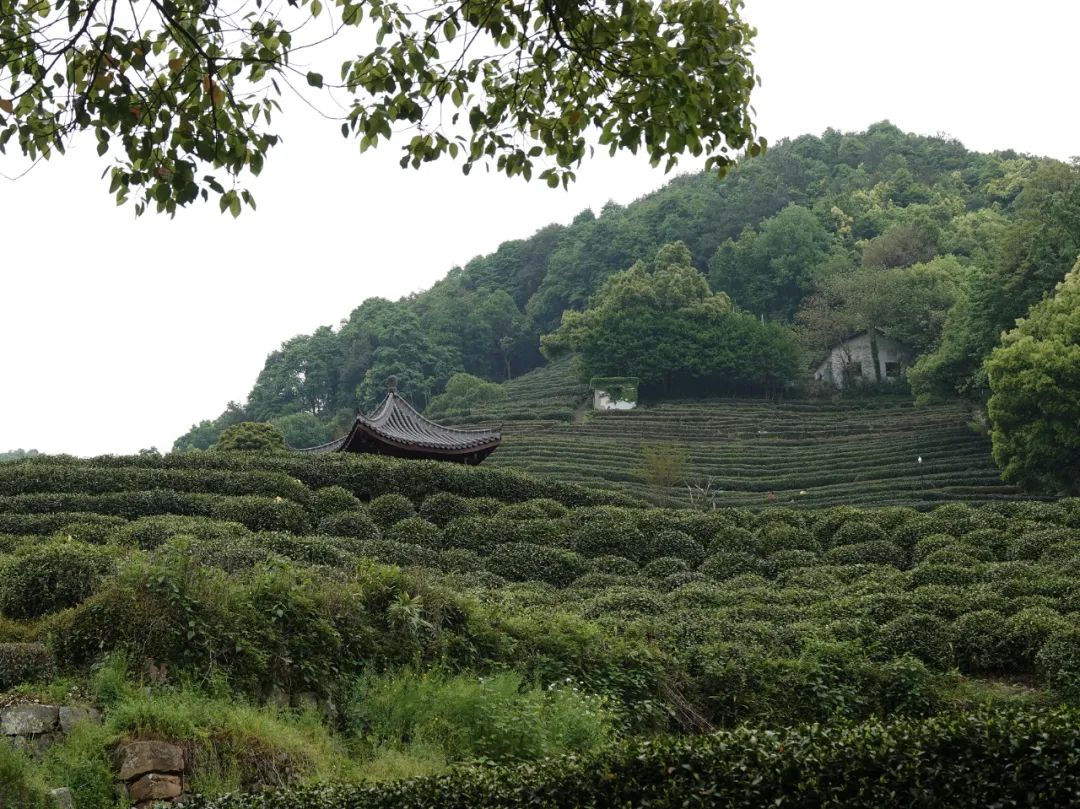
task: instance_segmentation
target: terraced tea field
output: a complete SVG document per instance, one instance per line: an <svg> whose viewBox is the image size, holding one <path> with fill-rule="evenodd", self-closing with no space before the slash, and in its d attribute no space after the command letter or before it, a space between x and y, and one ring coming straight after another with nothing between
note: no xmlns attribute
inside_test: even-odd
<svg viewBox="0 0 1080 809"><path fill-rule="evenodd" d="M633 494L666 504L689 503L690 491L685 484L662 493L644 483L639 472L644 447L674 443L690 457L686 481L708 503L723 506L799 505L816 507L847 504L873 506L898 504L925 507L944 501L976 502L1020 497L1020 490L1002 484L991 456L989 440L967 425L971 414L960 404L917 407L905 396L830 401L793 400L781 403L729 398L644 405L631 412L598 413L574 407L585 401L588 388L573 380L568 362L528 374L508 385L508 400L471 415L474 420L503 421L504 445L486 461L492 466L518 468L534 474ZM514 420L510 415L547 410L548 420Z"/></svg>

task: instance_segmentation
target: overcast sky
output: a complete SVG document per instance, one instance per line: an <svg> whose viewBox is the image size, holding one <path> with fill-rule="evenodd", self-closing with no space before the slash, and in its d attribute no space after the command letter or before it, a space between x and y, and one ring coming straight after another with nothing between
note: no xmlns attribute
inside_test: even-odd
<svg viewBox="0 0 1080 809"><path fill-rule="evenodd" d="M566 192L477 172L466 179L452 163L402 171L393 145L366 154L299 103L289 100L279 128L286 141L270 153L264 173L251 185L260 209L235 221L210 207L182 212L174 220L115 207L102 180L91 137L77 142L67 157L39 167L15 183L0 178L0 451L19 447L78 454L129 453L154 445L165 451L194 421L217 416L229 399L244 400L267 354L288 337L339 321L368 296L398 297L429 286L453 266L553 222L567 223L586 206L598 210L609 198L624 204L663 185L666 177L641 158L594 159L581 167L578 184ZM764 83L754 99L759 132L771 140L827 129L859 130L885 117L911 133L949 133L977 151L1007 148L1065 159L1079 152L1075 36L1080 27L1080 4L1058 0L1031 0L1023 4L969 0L750 0L744 14L759 30L755 63ZM0 157L0 171L11 174L19 166Z"/></svg>

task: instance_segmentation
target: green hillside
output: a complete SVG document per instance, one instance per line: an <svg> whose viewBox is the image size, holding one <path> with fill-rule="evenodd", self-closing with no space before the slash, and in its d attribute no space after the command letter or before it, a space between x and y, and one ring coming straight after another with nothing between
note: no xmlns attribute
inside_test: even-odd
<svg viewBox="0 0 1080 809"><path fill-rule="evenodd" d="M504 443L485 463L492 467L521 469L538 476L624 492L662 502L689 506L692 492L709 505L763 507L779 505L810 507L841 505L903 505L925 508L944 501L976 502L1024 497L1017 487L1003 485L990 454L990 441L969 425L971 410L958 403L916 407L911 397L874 397L828 400L794 400L779 402L731 398L644 404L634 411L599 413L587 406L588 386L576 380L567 359L506 384L507 399L455 415L454 422L503 423ZM668 492L657 492L639 474L643 449L669 443L686 451L689 462L682 484Z"/></svg>
<svg viewBox="0 0 1080 809"><path fill-rule="evenodd" d="M828 131L774 143L763 157L741 160L722 181L707 173L680 176L640 200L581 212L568 225L552 224L531 235L509 234L498 250L451 269L431 289L394 301L369 298L310 334L291 337L269 353L244 402L230 404L217 418L203 420L175 442L174 450L206 449L224 428L241 421L272 421L293 447L316 444L344 431L358 408L369 409L380 399L388 376L422 409L461 371L498 383L543 365L539 338L557 331L565 313L584 311L609 279L641 262L650 263L665 245L682 242L702 284L735 304L730 324L750 314L777 330L796 332L807 351L826 351L836 340L873 326L914 347L919 359L909 379L920 396L985 398L988 392L981 365L1003 332L1061 279L1080 254L1080 169L1062 162L1006 151L982 155L949 138L908 135L886 121L857 132ZM724 374L698 381L700 394L723 393ZM605 369L603 375L645 375L626 367ZM539 407L536 418L547 419L556 405Z"/></svg>

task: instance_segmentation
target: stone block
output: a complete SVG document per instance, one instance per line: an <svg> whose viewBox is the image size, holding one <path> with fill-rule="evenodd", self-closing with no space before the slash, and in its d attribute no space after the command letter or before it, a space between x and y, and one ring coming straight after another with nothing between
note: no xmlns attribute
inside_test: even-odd
<svg viewBox="0 0 1080 809"><path fill-rule="evenodd" d="M287 691L275 684L268 692L267 703L272 707L282 710L287 710L290 706L290 697Z"/></svg>
<svg viewBox="0 0 1080 809"><path fill-rule="evenodd" d="M131 801L138 804L147 801L171 800L182 795L182 782L180 776L155 773L149 773L128 785L128 796Z"/></svg>
<svg viewBox="0 0 1080 809"><path fill-rule="evenodd" d="M9 707L0 712L0 735L34 735L51 732L56 729L59 723L59 709L55 706L28 704L22 704Z"/></svg>
<svg viewBox="0 0 1080 809"><path fill-rule="evenodd" d="M49 804L52 809L75 809L73 794L71 790L66 788L58 788L50 790L49 795Z"/></svg>
<svg viewBox="0 0 1080 809"><path fill-rule="evenodd" d="M56 744L61 737L60 733L45 733L30 737L22 737L26 739L30 752L34 754L39 754L43 753Z"/></svg>
<svg viewBox="0 0 1080 809"><path fill-rule="evenodd" d="M161 741L136 741L120 746L116 752L116 764L119 771L119 779L127 782L149 773L165 773L176 774L184 772L184 753L180 747Z"/></svg>
<svg viewBox="0 0 1080 809"><path fill-rule="evenodd" d="M58 718L61 731L68 734L74 726L79 723L84 722L100 723L101 719L100 713L96 710L91 708L69 707L64 706L59 708L59 714Z"/></svg>

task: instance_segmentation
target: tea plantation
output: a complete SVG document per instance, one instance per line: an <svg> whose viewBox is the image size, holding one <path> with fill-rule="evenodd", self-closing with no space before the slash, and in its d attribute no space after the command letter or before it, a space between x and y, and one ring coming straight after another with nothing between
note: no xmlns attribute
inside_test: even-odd
<svg viewBox="0 0 1080 809"><path fill-rule="evenodd" d="M456 416L457 422L503 423L504 445L486 462L495 467L520 469L544 477L629 493L661 504L688 505L692 491L699 501L723 507L790 505L813 508L837 505L901 505L926 508L942 502L980 502L1022 498L1018 488L1002 484L991 455L989 440L969 426L970 413L960 404L915 407L909 396L772 402L762 400L713 398L708 400L646 404L633 411L597 413L587 407L588 387L572 376L570 361L564 360L506 384L507 399ZM658 446L673 446L687 455L688 464L681 484L659 490L641 476L643 449Z"/></svg>
<svg viewBox="0 0 1080 809"><path fill-rule="evenodd" d="M0 695L0 708L25 702L97 708L103 720L15 747L0 743L0 792L5 806L43 806L48 788L69 787L79 809L117 806L115 752L133 739L170 740L185 750L184 795L196 805L224 807L825 805L882 806L902 799L920 806L1069 805L1080 793L1080 500L949 503L921 511L909 506L689 510L652 507L630 497L503 469L339 456L209 452L83 460L46 456L0 465Z"/></svg>

